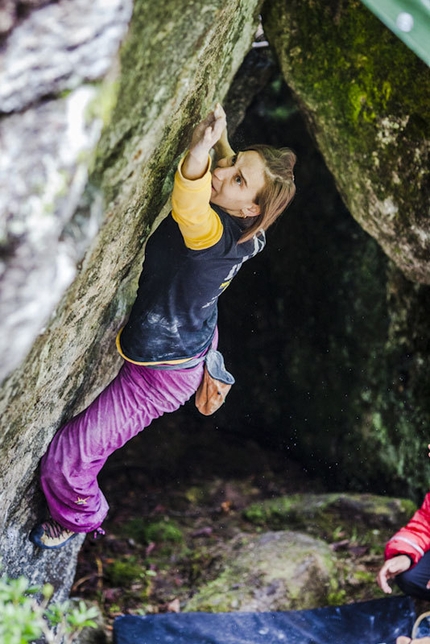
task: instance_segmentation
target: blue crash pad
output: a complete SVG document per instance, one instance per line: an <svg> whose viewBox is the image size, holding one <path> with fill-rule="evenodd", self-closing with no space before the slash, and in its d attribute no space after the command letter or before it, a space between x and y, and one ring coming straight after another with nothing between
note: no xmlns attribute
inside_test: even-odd
<svg viewBox="0 0 430 644"><path fill-rule="evenodd" d="M415 619L414 605L410 597L398 596L340 606L297 611L254 613L175 613L141 616L125 615L117 618L114 623L114 644L394 644L398 635L410 635Z"/></svg>

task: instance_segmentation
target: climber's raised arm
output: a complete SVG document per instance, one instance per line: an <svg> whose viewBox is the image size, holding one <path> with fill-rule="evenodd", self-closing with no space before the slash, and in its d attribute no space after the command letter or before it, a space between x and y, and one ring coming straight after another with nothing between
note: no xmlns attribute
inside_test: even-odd
<svg viewBox="0 0 430 644"><path fill-rule="evenodd" d="M226 130L226 118L225 113L220 104L217 104L214 110L202 121L197 125L193 133L189 150L182 164L182 173L185 179L194 180L201 178L208 169L209 158L208 157L210 151L217 143L222 135Z"/></svg>
<svg viewBox="0 0 430 644"><path fill-rule="evenodd" d="M232 157L235 153L230 144L228 138L227 121L225 127L219 139L214 147L215 157L215 162L218 162L220 159Z"/></svg>

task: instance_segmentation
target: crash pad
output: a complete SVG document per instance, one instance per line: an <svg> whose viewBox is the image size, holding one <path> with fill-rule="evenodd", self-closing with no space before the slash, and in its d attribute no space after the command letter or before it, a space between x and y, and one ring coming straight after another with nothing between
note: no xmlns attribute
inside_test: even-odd
<svg viewBox="0 0 430 644"><path fill-rule="evenodd" d="M394 644L398 635L410 635L415 619L414 605L410 597L396 596L371 601L339 606L295 611L250 613L242 612L212 614L200 612L188 613L173 613L141 616L129 615L119 616L114 623L114 644L347 644Z"/></svg>

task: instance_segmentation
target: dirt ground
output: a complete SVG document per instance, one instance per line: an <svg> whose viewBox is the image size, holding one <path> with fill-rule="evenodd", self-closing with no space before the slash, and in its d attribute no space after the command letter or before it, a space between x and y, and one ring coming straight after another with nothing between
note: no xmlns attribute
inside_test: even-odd
<svg viewBox="0 0 430 644"><path fill-rule="evenodd" d="M142 614L172 611L179 612L197 589L217 575L223 544L239 532L262 532L265 526L256 526L244 518L243 510L251 504L266 499L297 493L322 493L328 491L324 481L311 477L304 466L293 461L280 451L264 449L254 441L247 441L217 430L212 422L194 422L194 416L172 417L161 420L112 456L100 475L100 484L110 504L110 512L104 525L106 536L96 541L89 535L81 549L72 595L93 601L100 607L109 631L116 616L126 613ZM382 560L382 549L388 535L373 531L370 537L354 525L336 525L331 534L318 535L317 526L308 526L313 536L322 536L340 556L339 582L330 595L330 603L334 605L377 598L382 596L374 580Z"/></svg>

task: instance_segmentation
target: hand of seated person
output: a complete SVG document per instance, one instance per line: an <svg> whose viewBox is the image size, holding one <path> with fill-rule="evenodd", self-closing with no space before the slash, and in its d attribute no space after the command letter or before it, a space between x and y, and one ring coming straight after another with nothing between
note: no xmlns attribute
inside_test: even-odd
<svg viewBox="0 0 430 644"><path fill-rule="evenodd" d="M411 565L411 561L408 556L401 554L385 561L377 576L377 582L382 591L389 594L393 591L387 582L399 574L409 569Z"/></svg>

